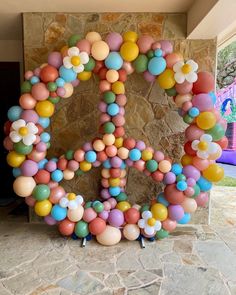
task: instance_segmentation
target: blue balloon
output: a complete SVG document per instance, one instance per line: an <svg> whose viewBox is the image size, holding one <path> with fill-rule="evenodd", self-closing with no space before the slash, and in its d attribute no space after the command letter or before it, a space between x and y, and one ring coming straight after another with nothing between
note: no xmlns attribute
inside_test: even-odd
<svg viewBox="0 0 236 295"><path fill-rule="evenodd" d="M36 84L40 81L38 77L36 76L32 76L30 80L30 82L32 85Z"/></svg>
<svg viewBox="0 0 236 295"><path fill-rule="evenodd" d="M110 169L111 167L111 165L109 159L105 160L103 163L103 167L107 169Z"/></svg>
<svg viewBox="0 0 236 295"><path fill-rule="evenodd" d="M176 175L178 175L182 173L182 166L180 164L176 163L175 162L172 166L171 171L172 172Z"/></svg>
<svg viewBox="0 0 236 295"><path fill-rule="evenodd" d="M164 58L162 57L154 57L149 61L148 66L148 68L149 72L153 75L158 75L162 73L166 68L166 62Z"/></svg>
<svg viewBox="0 0 236 295"><path fill-rule="evenodd" d="M199 114L200 113L198 108L194 107L192 107L188 112L189 115L193 118L197 117Z"/></svg>
<svg viewBox="0 0 236 295"><path fill-rule="evenodd" d="M212 187L212 183L202 176L198 179L197 183L201 191L205 192L209 191Z"/></svg>
<svg viewBox="0 0 236 295"><path fill-rule="evenodd" d="M50 141L50 134L46 132L44 132L40 134L40 138L42 142L46 143Z"/></svg>
<svg viewBox="0 0 236 295"><path fill-rule="evenodd" d="M40 169L44 169L45 164L49 161L46 159L44 159L38 162L38 168Z"/></svg>
<svg viewBox="0 0 236 295"><path fill-rule="evenodd" d="M111 196L118 196L119 195L121 191L120 187L116 186L118 187L109 187L109 192Z"/></svg>
<svg viewBox="0 0 236 295"><path fill-rule="evenodd" d="M45 117L39 117L38 123L45 129L46 128L50 125L50 119Z"/></svg>
<svg viewBox="0 0 236 295"><path fill-rule="evenodd" d="M133 149L131 149L129 153L129 156L130 160L134 161L138 161L141 157L141 151L139 149L135 148Z"/></svg>
<svg viewBox="0 0 236 295"><path fill-rule="evenodd" d="M208 94L210 95L212 100L213 104L215 104L217 100L216 95L214 92L209 92Z"/></svg>
<svg viewBox="0 0 236 295"><path fill-rule="evenodd" d="M120 169L126 169L127 166L125 162L123 160L122 163L120 167Z"/></svg>
<svg viewBox="0 0 236 295"><path fill-rule="evenodd" d="M8 110L7 115L8 119L13 122L14 121L18 120L19 119L20 119L21 114L23 110L20 106L13 106Z"/></svg>
<svg viewBox="0 0 236 295"><path fill-rule="evenodd" d="M187 183L185 181L181 180L182 181L178 181L176 185L176 188L180 191L185 191L187 188Z"/></svg>
<svg viewBox="0 0 236 295"><path fill-rule="evenodd" d="M119 112L119 108L118 104L114 103L110 103L112 104L109 104L107 108L107 112L110 116L114 116L118 114Z"/></svg>
<svg viewBox="0 0 236 295"><path fill-rule="evenodd" d="M54 205L51 211L51 216L57 221L61 221L65 219L67 215L67 209L60 206L61 205L55 204L57 205Z"/></svg>
<svg viewBox="0 0 236 295"><path fill-rule="evenodd" d="M118 52L110 52L106 59L105 60L105 64L108 69L111 69L118 70L122 67L123 63L123 59L122 58Z"/></svg>
<svg viewBox="0 0 236 295"><path fill-rule="evenodd" d="M89 151L85 153L85 158L87 162L92 163L96 161L97 157L97 156L96 152L92 151Z"/></svg>
<svg viewBox="0 0 236 295"><path fill-rule="evenodd" d="M63 172L61 170L58 169L54 170L51 174L51 179L56 182L60 182L63 178Z"/></svg>
<svg viewBox="0 0 236 295"><path fill-rule="evenodd" d="M191 219L191 215L188 213L184 213L184 217L183 215L182 219L181 219L177 222L180 224L185 224L189 223L189 222Z"/></svg>
<svg viewBox="0 0 236 295"><path fill-rule="evenodd" d="M169 204L170 203L166 200L163 192L159 193L161 194L158 194L157 198L157 202L162 204L167 207Z"/></svg>
<svg viewBox="0 0 236 295"><path fill-rule="evenodd" d="M21 169L19 168L13 168L12 171L12 173L15 178L21 175Z"/></svg>
<svg viewBox="0 0 236 295"><path fill-rule="evenodd" d="M57 78L56 81L57 86L59 87L63 87L65 83L65 80L61 78Z"/></svg>
<svg viewBox="0 0 236 295"><path fill-rule="evenodd" d="M157 48L159 49L157 49L154 51L154 55L157 57L162 57L163 53L161 49Z"/></svg>
<svg viewBox="0 0 236 295"><path fill-rule="evenodd" d="M75 80L76 80L77 74L77 73L72 70L74 69L68 69L63 66L61 66L59 70L59 75L60 73L61 78L63 78L65 82L71 82Z"/></svg>

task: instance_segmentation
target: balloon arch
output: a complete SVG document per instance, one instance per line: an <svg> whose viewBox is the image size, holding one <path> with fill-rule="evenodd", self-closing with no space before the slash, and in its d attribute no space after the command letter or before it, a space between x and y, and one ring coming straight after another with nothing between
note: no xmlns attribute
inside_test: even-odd
<svg viewBox="0 0 236 295"><path fill-rule="evenodd" d="M151 36L145 35L139 37L135 32L128 31L122 35L115 32L109 33L104 41L98 32L89 32L84 38L74 34L60 52L51 52L46 63L35 69L25 73L25 80L22 85L19 106L12 106L8 112L8 120L5 125L6 137L3 144L8 151L7 162L12 167L15 180L13 186L15 192L18 196L23 197L28 205L34 208L37 215L44 217L45 222L51 225L57 224L61 235L90 239L93 235L102 245L115 245L123 237L129 240L135 240L145 237L150 240L162 239L175 229L177 224L188 223L198 206L204 206L208 200L208 193L213 183L222 179L225 171L214 162L220 157L223 148L227 147L227 138L225 137L226 123L214 107L215 96L214 91L214 78L209 72L197 72L199 66L192 60L185 61L180 53L174 53L172 45L169 41L155 41ZM145 79L151 83L155 81L174 101L184 122L189 125L185 131L184 155L179 163L174 163L160 151L156 151L142 141L132 138L125 137L125 106L127 101L124 83L129 75L135 71L143 75ZM50 135L47 131L57 103L62 99L66 99L73 94L73 89L83 81L89 80L94 72L100 79L99 85L101 100L98 107L101 113L99 130L102 136L87 143L75 151L69 150L58 158L46 159L47 151L50 147ZM142 206L136 204L131 205L125 192L127 166L143 172L157 182L163 181L166 188L149 203ZM101 165L102 173L100 200L85 201L83 197L72 192L66 192L59 183L64 179L69 180Z"/></svg>

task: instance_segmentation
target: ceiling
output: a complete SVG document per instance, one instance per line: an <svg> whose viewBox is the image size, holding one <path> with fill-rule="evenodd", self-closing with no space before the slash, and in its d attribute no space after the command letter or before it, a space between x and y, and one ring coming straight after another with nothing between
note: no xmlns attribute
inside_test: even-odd
<svg viewBox="0 0 236 295"><path fill-rule="evenodd" d="M28 0L2 0L0 3L0 40L22 40L22 28L21 24L22 20L21 15L22 12L150 12L183 13L187 12L195 1L199 0L119 0L121 1L113 0L42 0L38 1Z"/></svg>

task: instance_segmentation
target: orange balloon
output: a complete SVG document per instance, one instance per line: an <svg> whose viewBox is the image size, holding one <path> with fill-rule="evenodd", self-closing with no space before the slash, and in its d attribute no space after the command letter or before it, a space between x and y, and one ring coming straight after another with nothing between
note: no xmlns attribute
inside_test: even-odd
<svg viewBox="0 0 236 295"><path fill-rule="evenodd" d="M19 103L22 108L27 109L32 109L34 108L36 104L36 100L28 93L23 93L25 94L22 94L19 100Z"/></svg>
<svg viewBox="0 0 236 295"><path fill-rule="evenodd" d="M73 234L75 225L75 223L66 218L67 219L65 219L59 223L58 228L60 233L65 236L69 236Z"/></svg>
<svg viewBox="0 0 236 295"><path fill-rule="evenodd" d="M89 224L89 231L94 235L98 235L102 233L106 228L106 223L102 218L98 217L96 217L96 218L92 220Z"/></svg>
<svg viewBox="0 0 236 295"><path fill-rule="evenodd" d="M40 74L40 78L44 83L53 82L56 80L59 75L57 69L54 67L50 65L47 65L41 69Z"/></svg>
<svg viewBox="0 0 236 295"><path fill-rule="evenodd" d="M170 232L174 230L176 228L177 224L177 222L168 218L162 222L162 226L165 230Z"/></svg>

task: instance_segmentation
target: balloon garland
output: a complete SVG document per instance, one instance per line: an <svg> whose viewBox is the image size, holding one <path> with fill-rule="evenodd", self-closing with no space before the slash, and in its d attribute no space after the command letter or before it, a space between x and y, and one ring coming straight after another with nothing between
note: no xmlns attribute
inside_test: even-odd
<svg viewBox="0 0 236 295"><path fill-rule="evenodd" d="M69 39L68 46L64 46L60 52L51 52L46 63L32 71L27 71L21 89L22 94L19 100L19 106L14 106L9 109L5 129L6 137L3 144L8 151L7 162L12 167L15 179L13 186L15 192L19 197L24 197L27 204L33 207L37 215L44 217L45 222L52 225L57 223L61 235L90 239L93 235L102 245L113 245L119 242L122 236L129 240L135 240L143 236L151 240L165 238L179 224L187 224L198 206L204 206L208 200L208 193L213 183L222 179L224 172L215 162L227 145L227 138L225 137L226 123L215 109L214 78L209 72L197 72L199 66L192 60L184 61L181 54L173 52L172 44L168 41L156 41L150 36L146 35L138 37L137 33L129 31L121 35L115 32L109 33L104 41L98 32L89 32L84 38L75 34ZM156 151L142 141L125 137L125 112L124 108L127 102L124 83L129 75L135 71L142 74L147 81L152 82L156 81L174 101L185 123L189 125L185 131L184 154L181 159L181 163L174 163L160 151ZM99 130L102 136L84 144L82 148L73 151L69 150L59 158L46 159L46 155L50 145L50 135L47 129L55 110L55 105L62 99L66 99L73 94L73 90L80 82L89 80L94 72L100 79L99 87L101 94L101 100L98 107L101 113ZM127 167L133 167L143 172L157 182L162 181L166 188L149 203L142 206L129 204L125 191ZM59 183L64 179L70 180L102 164L102 189L100 194L101 200L85 201L81 195L65 191Z"/></svg>

